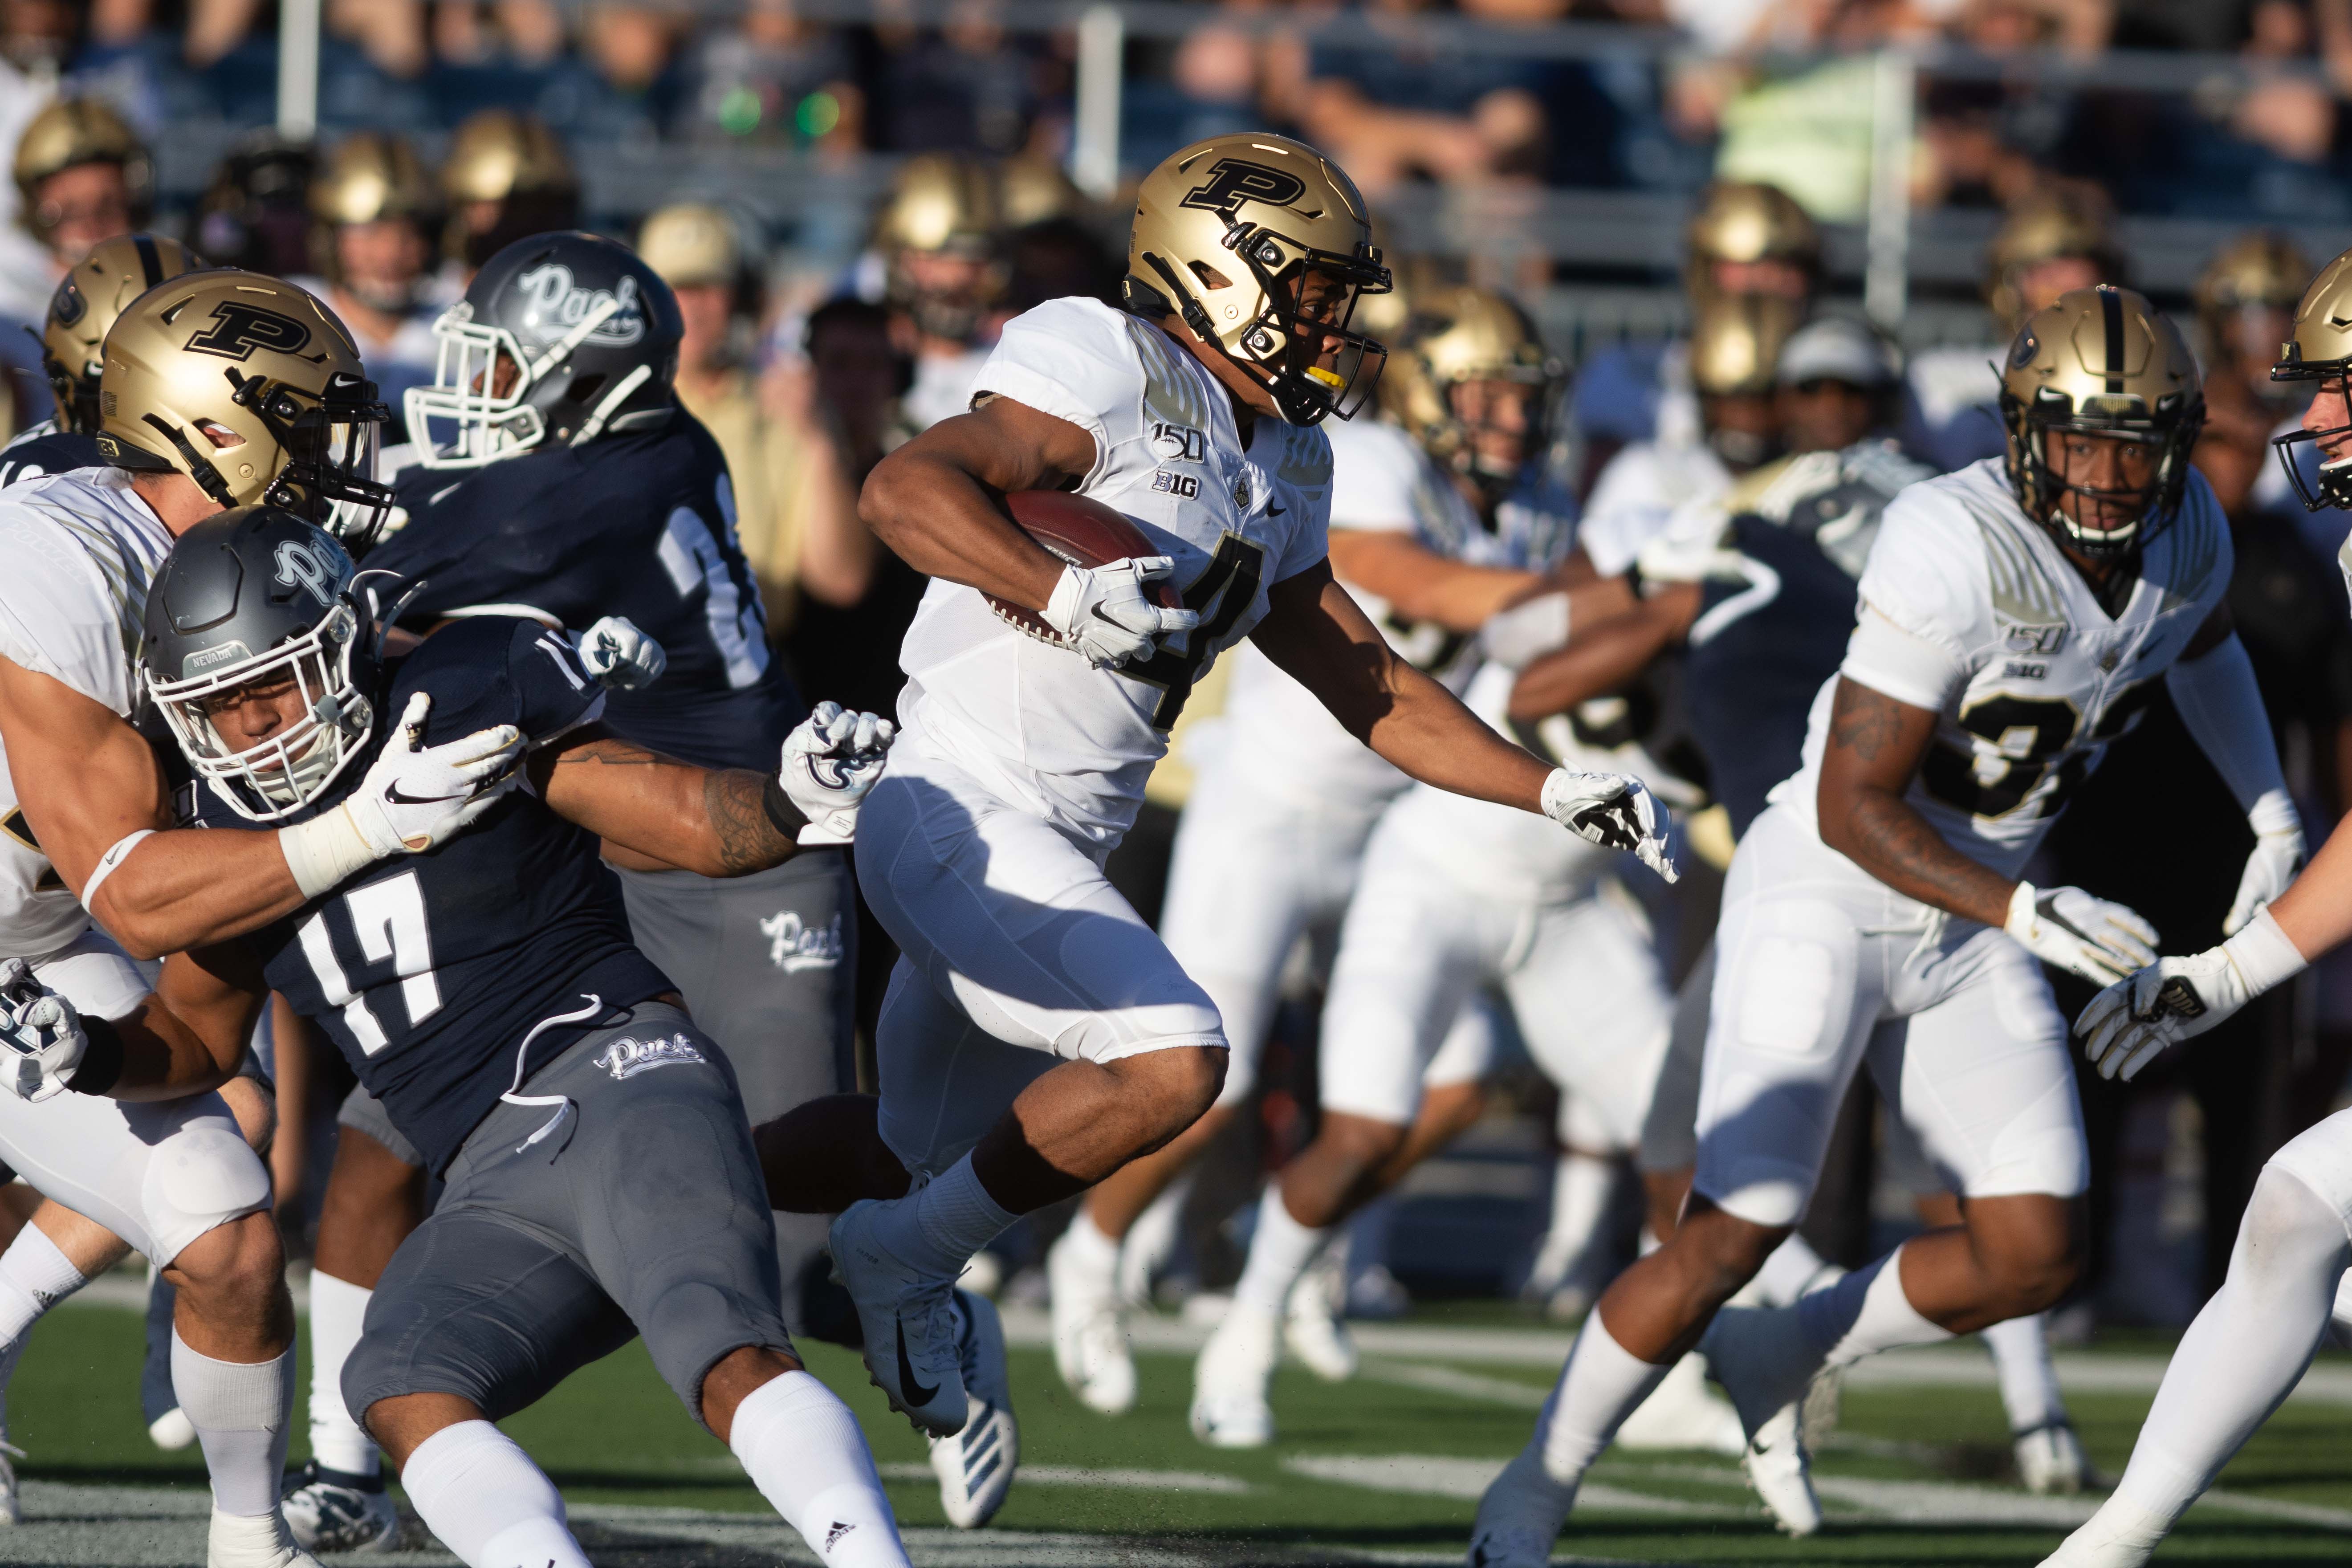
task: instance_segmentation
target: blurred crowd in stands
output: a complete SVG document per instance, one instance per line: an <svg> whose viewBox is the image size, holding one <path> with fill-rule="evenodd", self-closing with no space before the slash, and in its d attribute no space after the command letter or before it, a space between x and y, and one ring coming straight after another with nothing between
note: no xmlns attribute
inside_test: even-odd
<svg viewBox="0 0 2352 1568"><path fill-rule="evenodd" d="M1693 191L1714 176L1773 177L1820 219L1848 220L1863 211L1871 143L1870 54L1894 45L1927 54L1912 180L1916 204L2008 206L2056 182L2097 184L2125 211L2312 220L2347 216L2340 94L2352 89L2352 0L1363 0L1358 5L1218 0L1181 37L1139 27L1129 38L1121 162L1138 170L1202 135L1257 125L1296 132L1339 156L1374 194L1406 181ZM329 127L367 127L435 139L486 107L527 110L574 144L675 143L808 150L824 158L944 150L1061 157L1071 132L1074 40L1024 27L1018 0L961 0L942 26L892 20L893 0L876 0L870 22L836 26L799 16L789 0L328 0L320 110ZM168 126L266 124L275 113L275 7L266 0L7 0L0 5L0 105L29 79L65 75L153 136ZM2102 85L2096 57L2112 49L2194 51L2205 66L2156 86ZM1513 34L1582 23L1580 58L1515 47ZM1480 23L1483 43L1448 43L1430 21ZM2015 69L2029 57L2087 70Z"/></svg>

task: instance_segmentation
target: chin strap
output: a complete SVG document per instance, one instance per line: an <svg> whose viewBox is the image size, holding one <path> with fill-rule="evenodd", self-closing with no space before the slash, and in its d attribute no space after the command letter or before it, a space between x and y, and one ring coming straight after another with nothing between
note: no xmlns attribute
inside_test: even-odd
<svg viewBox="0 0 2352 1568"><path fill-rule="evenodd" d="M651 378L653 372L649 364L640 363L623 378L599 402L568 444L575 447L586 445L600 436L615 409Z"/></svg>

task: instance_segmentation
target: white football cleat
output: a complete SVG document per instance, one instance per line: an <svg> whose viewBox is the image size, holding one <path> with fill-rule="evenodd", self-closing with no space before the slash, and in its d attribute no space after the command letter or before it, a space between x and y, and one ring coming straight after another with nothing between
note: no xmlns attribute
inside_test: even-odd
<svg viewBox="0 0 2352 1568"><path fill-rule="evenodd" d="M1529 1447L1516 1456L1481 1497L1466 1558L1467 1568L1548 1568L1555 1542L1573 1505L1577 1488L1554 1481L1544 1472L1538 1456Z"/></svg>
<svg viewBox="0 0 2352 1568"><path fill-rule="evenodd" d="M1192 1433L1203 1444L1224 1448L1255 1448L1272 1442L1275 1426L1266 1392L1279 1358L1281 1323L1275 1316L1235 1304L1213 1333L1196 1361L1194 1395L1188 1416Z"/></svg>
<svg viewBox="0 0 2352 1568"><path fill-rule="evenodd" d="M2076 1495L2095 1486L2097 1478L2071 1423L2060 1421L2014 1436L2013 1450L2021 1479L2032 1492L2041 1495Z"/></svg>
<svg viewBox="0 0 2352 1568"><path fill-rule="evenodd" d="M836 1277L849 1293L859 1316L864 1342L863 1358L874 1385L926 1436L950 1436L960 1430L969 1412L959 1363L958 1324L950 1279L925 1278L889 1253L873 1238L874 1221L884 1202L868 1199L854 1204L833 1223L828 1235Z"/></svg>
<svg viewBox="0 0 2352 1568"><path fill-rule="evenodd" d="M969 1411L964 1426L956 1435L929 1440L929 1463L939 1479L941 1505L951 1525L967 1530L981 1528L992 1518L1007 1496L1018 1465L1018 1427L1013 1413L1003 1335L998 1311L989 1300L959 1289L956 1298L961 1330L957 1347Z"/></svg>
<svg viewBox="0 0 2352 1568"><path fill-rule="evenodd" d="M1822 1510L1811 1483L1809 1459L1801 1436L1801 1402L1791 1402L1777 1413L1750 1438L1741 1458L1741 1468L1750 1486L1762 1501L1780 1531L1801 1539L1817 1532L1822 1523Z"/></svg>
<svg viewBox="0 0 2352 1568"><path fill-rule="evenodd" d="M1066 1231L1046 1256L1055 1364L1064 1381L1087 1406L1105 1415L1120 1415L1133 1408L1137 1396L1137 1375L1128 1340L1116 1267L1104 1270L1088 1266L1071 1241L1071 1231Z"/></svg>
<svg viewBox="0 0 2352 1568"><path fill-rule="evenodd" d="M12 1526L21 1522L21 1503L18 1483L13 1467L12 1459L25 1458L24 1450L0 1439L0 1526Z"/></svg>
<svg viewBox="0 0 2352 1568"><path fill-rule="evenodd" d="M1332 1383L1346 1382L1357 1374L1360 1354L1338 1310L1344 1288L1343 1260L1339 1247L1331 1247L1296 1282L1286 1299L1283 1338L1290 1352L1320 1380Z"/></svg>
<svg viewBox="0 0 2352 1568"><path fill-rule="evenodd" d="M152 1422L148 1429L151 1439L158 1448L167 1451L181 1451L195 1442L196 1434L192 1423L181 1408L174 1406Z"/></svg>
<svg viewBox="0 0 2352 1568"><path fill-rule="evenodd" d="M280 1512L275 1510L262 1516L235 1516L215 1510L211 1515L207 1549L207 1568L322 1568L318 1560L295 1542Z"/></svg>
<svg viewBox="0 0 2352 1568"><path fill-rule="evenodd" d="M1706 1359L1695 1352L1682 1356L1653 1393L1622 1421L1614 1438L1615 1447L1628 1451L1702 1450L1730 1457L1743 1455L1748 1444L1736 1409L1706 1385Z"/></svg>
<svg viewBox="0 0 2352 1568"><path fill-rule="evenodd" d="M297 1543L309 1551L335 1552L390 1551L396 1543L399 1523L396 1508L380 1477L363 1478L321 1468L314 1458L298 1473L280 1504L289 1532Z"/></svg>

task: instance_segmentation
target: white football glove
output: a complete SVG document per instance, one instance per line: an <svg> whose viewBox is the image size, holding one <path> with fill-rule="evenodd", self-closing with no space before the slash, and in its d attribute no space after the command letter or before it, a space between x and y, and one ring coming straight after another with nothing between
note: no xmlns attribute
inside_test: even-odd
<svg viewBox="0 0 2352 1568"><path fill-rule="evenodd" d="M872 713L845 710L830 700L819 704L808 718L788 734L783 743L780 781L786 795L809 823L797 837L802 846L847 845L853 841L858 806L882 773L897 733L895 724Z"/></svg>
<svg viewBox="0 0 2352 1568"><path fill-rule="evenodd" d="M355 830L378 858L436 848L483 814L517 782L523 739L514 725L492 726L437 745L424 747L422 738L432 699L426 692L412 693L394 734L342 806Z"/></svg>
<svg viewBox="0 0 2352 1568"><path fill-rule="evenodd" d="M2074 1030L2103 1078L2129 1080L2163 1049L2215 1027L2259 994L2299 972L2306 961L2263 909L2243 930L2218 947L2187 957L2167 957L2100 992L2076 1019Z"/></svg>
<svg viewBox="0 0 2352 1568"><path fill-rule="evenodd" d="M0 1041L8 1050L0 1056L0 1085L27 1102L37 1103L68 1090L70 1077L89 1048L89 1037L77 1011L67 998L43 988L23 959L12 959L0 968Z"/></svg>
<svg viewBox="0 0 2352 1568"><path fill-rule="evenodd" d="M1604 772L1577 773L1560 767L1546 777L1539 800L1544 814L1585 839L1604 847L1630 851L1669 883L1678 880L1678 872L1671 855L1670 820L1646 785L1630 775Z"/></svg>
<svg viewBox="0 0 2352 1568"><path fill-rule="evenodd" d="M1066 565L1040 616L1095 668L1114 668L1154 655L1161 638L1194 628L1201 618L1193 609L1166 609L1148 600L1141 584L1171 577L1175 565L1169 556L1124 559L1092 569Z"/></svg>
<svg viewBox="0 0 2352 1568"><path fill-rule="evenodd" d="M2252 921L2258 910L2290 887L2304 859L2305 846L2299 818L2292 804L2281 792L2259 801L2248 818L2257 837L2223 927L2225 936L2235 934Z"/></svg>
<svg viewBox="0 0 2352 1568"><path fill-rule="evenodd" d="M667 655L664 647L625 616L604 616L594 623L577 639L576 649L583 667L604 688L624 690L639 690L657 681L667 668Z"/></svg>
<svg viewBox="0 0 2352 1568"><path fill-rule="evenodd" d="M2012 895L2004 929L2038 958L2085 979L2103 984L2116 981L2154 962L2158 933L2145 919L2125 905L2099 899L2072 886L2042 890L2020 880Z"/></svg>

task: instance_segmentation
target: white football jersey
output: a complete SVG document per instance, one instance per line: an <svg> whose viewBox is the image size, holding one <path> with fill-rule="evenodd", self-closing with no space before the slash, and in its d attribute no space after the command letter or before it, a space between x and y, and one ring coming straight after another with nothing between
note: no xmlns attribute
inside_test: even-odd
<svg viewBox="0 0 2352 1568"><path fill-rule="evenodd" d="M1704 441L1686 444L1634 443L1620 450L1601 471L1585 508L1578 542L1602 577L1620 575L1632 565L1643 547L1664 530L1678 510L1715 501L1733 488L1734 477Z"/></svg>
<svg viewBox="0 0 2352 1568"><path fill-rule="evenodd" d="M2168 670L2225 595L2234 564L2228 527L2202 476L2191 471L2179 516L2143 550L2139 575L2119 613L2111 616L2045 529L2031 521L2014 500L2000 459L1988 459L1904 490L1889 507L1861 579L1862 619L1840 674L1899 700L1939 713L1936 737L1906 797L1954 848L2005 876L2017 877L2071 794L2097 765L2108 742L2133 727ZM1815 827L1819 772L1837 676L1815 698L1801 769L1769 797Z"/></svg>
<svg viewBox="0 0 2352 1568"><path fill-rule="evenodd" d="M1574 531L1573 495L1550 486L1503 502L1490 531L1454 482L1434 466L1410 435L1393 425L1368 421L1326 423L1335 471L1329 512L1331 529L1405 534L1433 553L1478 565L1545 571L1565 557ZM1269 789L1303 801L1332 800L1374 805L1405 787L1408 779L1344 729L1314 696L1252 645L1237 649L1213 765L1244 765ZM1470 638L1433 623L1402 620L1384 599L1342 579L1343 584L1402 657L1460 690L1475 667L1464 654Z"/></svg>
<svg viewBox="0 0 2352 1568"><path fill-rule="evenodd" d="M26 669L54 678L128 720L140 703L137 661L147 590L173 541L120 470L98 467L26 480L0 490L0 655ZM0 746L0 957L39 957L61 949L89 926L87 912L57 875L26 822Z"/></svg>
<svg viewBox="0 0 2352 1568"><path fill-rule="evenodd" d="M974 588L932 581L902 646L901 742L949 760L1016 803L1100 845L1114 842L1132 822L1145 782L1195 680L1219 653L1244 637L1266 612L1268 588L1324 559L1331 481L1331 450L1322 432L1260 415L1248 450L1243 450L1226 390L1194 357L1154 325L1087 299L1067 298L1045 303L1009 322L974 391L1003 395L1089 431L1097 456L1079 491L1127 515L1175 565L1174 582L1203 621L1150 660L1097 671L1075 652L1042 642L1001 619Z"/></svg>

